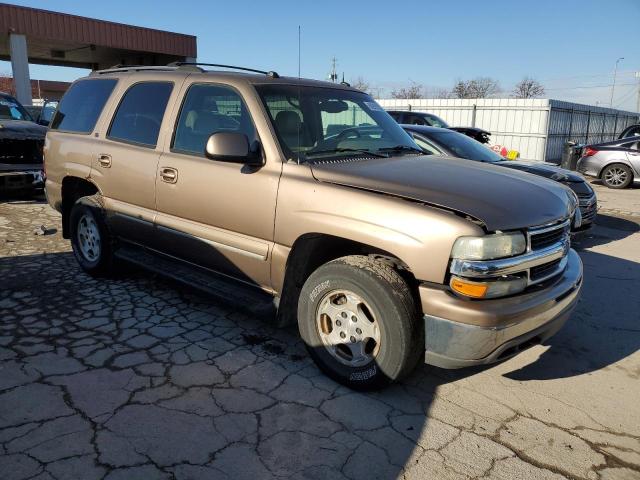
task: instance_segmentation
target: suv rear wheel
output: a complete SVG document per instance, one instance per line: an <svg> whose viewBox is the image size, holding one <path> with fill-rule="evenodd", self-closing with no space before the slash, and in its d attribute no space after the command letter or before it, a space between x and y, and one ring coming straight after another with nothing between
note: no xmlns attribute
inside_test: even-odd
<svg viewBox="0 0 640 480"><path fill-rule="evenodd" d="M612 164L604 168L601 175L602 181L607 187L617 189L623 189L629 186L633 179L633 174L630 168L623 164Z"/></svg>
<svg viewBox="0 0 640 480"><path fill-rule="evenodd" d="M388 265L363 256L350 256L337 259L318 268L306 281L301 292L298 309L298 321L300 333L312 358L325 373L335 380L354 389L363 390L375 389L402 378L410 372L424 353L424 343L423 332L410 288L398 272Z"/></svg>
<svg viewBox="0 0 640 480"><path fill-rule="evenodd" d="M106 273L110 270L112 261L112 240L103 218L100 205L96 196L78 198L71 210L69 223L72 248L75 256L82 269L92 275L101 275Z"/></svg>

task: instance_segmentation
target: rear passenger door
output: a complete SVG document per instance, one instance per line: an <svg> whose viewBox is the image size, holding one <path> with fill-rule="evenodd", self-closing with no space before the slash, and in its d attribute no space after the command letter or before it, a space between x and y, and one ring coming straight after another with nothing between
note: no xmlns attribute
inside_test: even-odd
<svg viewBox="0 0 640 480"><path fill-rule="evenodd" d="M160 153L158 146L164 114L175 87L172 81L151 78L135 82L127 82L121 87L119 99L105 121L96 143L91 175L100 189L104 199L108 222L115 234L127 240L144 245L153 245L153 223L155 216L155 179Z"/></svg>
<svg viewBox="0 0 640 480"><path fill-rule="evenodd" d="M242 164L211 160L204 156L205 145L210 135L216 132L235 132L245 134L254 149L260 149L260 142L254 120L240 91L228 85L191 80L185 83L182 104L173 115L175 124L174 137L166 146L157 170L157 205L156 230L162 242L161 250L173 256L232 277L251 285L269 290L270 286L270 255L272 250L277 188L282 166L281 161L267 158L264 167L252 167ZM256 93L249 87L245 86L248 95Z"/></svg>

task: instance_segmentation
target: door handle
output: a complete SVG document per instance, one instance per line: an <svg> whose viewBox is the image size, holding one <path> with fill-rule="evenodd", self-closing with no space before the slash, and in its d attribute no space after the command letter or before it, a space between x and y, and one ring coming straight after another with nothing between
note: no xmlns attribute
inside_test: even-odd
<svg viewBox="0 0 640 480"><path fill-rule="evenodd" d="M176 183L178 178L178 172L176 169L169 167L162 167L160 171L160 176L163 181L169 183Z"/></svg>
<svg viewBox="0 0 640 480"><path fill-rule="evenodd" d="M98 157L98 161L100 165L104 168L110 168L112 163L111 155L107 154L99 154Z"/></svg>

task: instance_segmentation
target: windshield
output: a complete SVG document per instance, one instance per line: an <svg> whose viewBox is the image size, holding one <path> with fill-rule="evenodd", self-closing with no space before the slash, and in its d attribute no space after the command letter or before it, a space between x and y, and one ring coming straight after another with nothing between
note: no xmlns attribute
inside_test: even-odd
<svg viewBox="0 0 640 480"><path fill-rule="evenodd" d="M32 119L28 112L24 108L24 107L13 98L8 96L0 96L0 120L22 120L31 121Z"/></svg>
<svg viewBox="0 0 640 480"><path fill-rule="evenodd" d="M303 162L313 159L332 157L360 155L385 156L392 154L420 154L419 148L410 137L368 94L344 89L288 85L262 85L256 87L265 105L281 145L288 158Z"/></svg>
<svg viewBox="0 0 640 480"><path fill-rule="evenodd" d="M429 132L429 136L452 152L456 156L462 158L486 162L498 162L505 159L482 144L465 135L451 131L444 131L442 132Z"/></svg>

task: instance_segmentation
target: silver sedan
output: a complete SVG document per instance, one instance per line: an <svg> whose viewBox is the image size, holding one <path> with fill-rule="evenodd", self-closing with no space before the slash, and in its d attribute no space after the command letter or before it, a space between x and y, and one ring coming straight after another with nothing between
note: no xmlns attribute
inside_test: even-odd
<svg viewBox="0 0 640 480"><path fill-rule="evenodd" d="M640 137L634 136L584 147L583 156L578 160L577 170L584 175L600 178L608 188L621 189L628 187L633 182L640 182Z"/></svg>

